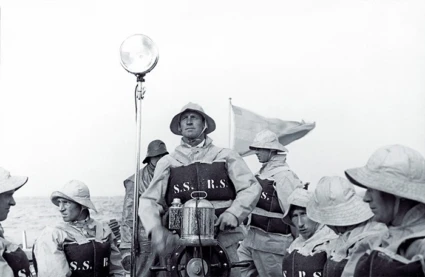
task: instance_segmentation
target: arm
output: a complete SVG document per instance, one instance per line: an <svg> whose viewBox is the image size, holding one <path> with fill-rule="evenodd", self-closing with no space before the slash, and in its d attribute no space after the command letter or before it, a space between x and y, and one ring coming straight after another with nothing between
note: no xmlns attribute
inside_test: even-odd
<svg viewBox="0 0 425 277"><path fill-rule="evenodd" d="M161 220L161 216L164 212L164 199L169 177L170 171L169 169L170 163L167 156L166 156L159 160L156 166L153 178L151 182L146 190L140 198L139 203L139 211L138 211L140 219L145 229L147 234L150 235L153 229L159 226L162 226Z"/></svg>
<svg viewBox="0 0 425 277"><path fill-rule="evenodd" d="M12 270L9 266L5 259L3 258L3 254L6 249L6 247L4 239L0 238L0 276L5 277L14 277L14 274Z"/></svg>
<svg viewBox="0 0 425 277"><path fill-rule="evenodd" d="M298 187L302 187L303 185L301 181L295 175L292 171L285 170L276 174L274 177L275 181L275 188L279 202L279 204L283 212L285 212L289 207L288 198L293 191Z"/></svg>
<svg viewBox="0 0 425 277"><path fill-rule="evenodd" d="M133 227L133 215L134 193L134 185L135 175L132 175L124 181L125 192L125 196L124 200L122 217L121 234L121 240L120 249L127 250L131 248L131 243ZM139 198L149 185L151 178L148 171L145 167L139 171L141 178L141 183L139 189ZM140 224L139 224L139 230L144 227Z"/></svg>
<svg viewBox="0 0 425 277"><path fill-rule="evenodd" d="M226 164L229 177L232 181L235 187L236 193L236 197L232 204L225 212L231 213L236 217L238 221L238 225L250 214L255 207L259 199L262 190L260 185L252 173L243 159L239 154L232 150L228 150L226 158Z"/></svg>
<svg viewBox="0 0 425 277"><path fill-rule="evenodd" d="M38 275L40 277L67 277L71 276L71 271L69 267L67 262L66 257L62 249L62 244L65 238L65 234L61 231L50 227L46 227L42 232L35 242L34 247L34 255L37 261Z"/></svg>
<svg viewBox="0 0 425 277"><path fill-rule="evenodd" d="M125 190L125 194L123 208L122 216L121 235L121 240L120 249L131 249L131 243L133 223L133 214L132 209L133 211L134 193L134 182L128 179L124 181Z"/></svg>
<svg viewBox="0 0 425 277"><path fill-rule="evenodd" d="M123 277L125 276L125 272L121 263L122 257L120 252L117 246L116 239L116 238L111 230L107 224L104 224L104 229L105 227L107 234L109 231L109 240L111 243L111 248L110 263L109 272L111 276L118 277Z"/></svg>

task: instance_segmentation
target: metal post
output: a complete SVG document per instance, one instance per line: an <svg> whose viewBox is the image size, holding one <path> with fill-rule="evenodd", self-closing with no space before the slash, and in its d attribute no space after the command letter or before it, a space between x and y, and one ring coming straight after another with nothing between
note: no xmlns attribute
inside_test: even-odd
<svg viewBox="0 0 425 277"><path fill-rule="evenodd" d="M231 115L232 105L232 101L231 103L232 98L229 98L229 118L228 116L229 124L228 143L228 147L231 148Z"/></svg>
<svg viewBox="0 0 425 277"><path fill-rule="evenodd" d="M130 260L131 264L131 277L136 277L136 263L139 252L138 226L139 192L141 178L140 177L140 167L141 145L141 130L142 108L142 101L144 97L145 90L143 86L144 79L144 75L137 75L136 103L137 110L136 117L136 124L137 128L136 133L136 167L134 187L133 195L134 199L133 206L133 231L131 243L131 256Z"/></svg>

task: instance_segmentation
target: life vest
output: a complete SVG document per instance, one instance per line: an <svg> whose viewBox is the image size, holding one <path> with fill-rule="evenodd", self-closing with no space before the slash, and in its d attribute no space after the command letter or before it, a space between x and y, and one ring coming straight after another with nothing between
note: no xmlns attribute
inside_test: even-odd
<svg viewBox="0 0 425 277"><path fill-rule="evenodd" d="M298 276L307 277L319 277L323 276L323 269L327 259L326 251L319 252L312 255L306 256L299 254L297 250L293 250L289 255L284 256L282 265L283 273L283 277L300 277Z"/></svg>
<svg viewBox="0 0 425 277"><path fill-rule="evenodd" d="M364 254L358 261L354 273L354 277L423 277L425 276L422 269L422 265L420 261L410 262L412 263L405 264L392 258L388 256L384 253L376 250L374 250L369 254Z"/></svg>
<svg viewBox="0 0 425 277"><path fill-rule="evenodd" d="M91 238L88 242L79 244L77 243L68 243L64 244L64 251L70 270L71 268L72 273L71 277L109 277L109 266L111 251L111 245L109 241L102 242L92 239Z"/></svg>
<svg viewBox="0 0 425 277"><path fill-rule="evenodd" d="M175 198L180 198L183 204L187 201L191 199L191 193L194 191L205 191L207 195L206 199L210 201L221 201L234 200L236 197L236 192L234 186L227 173L225 166L225 162L204 163L197 162L184 166L170 168L170 176L168 182L167 190L165 195L165 199L168 206L171 206L172 200ZM218 217L226 208L214 210Z"/></svg>
<svg viewBox="0 0 425 277"><path fill-rule="evenodd" d="M14 277L29 277L31 276L30 269L30 264L28 259L25 253L21 248L17 248L16 250L12 252L4 251L3 256L4 260L5 259L9 266L12 270L14 274Z"/></svg>
<svg viewBox="0 0 425 277"><path fill-rule="evenodd" d="M323 277L339 277L341 276L346 264L347 264L348 260L349 259L344 259L338 262L335 261L329 258L328 258L324 266L323 271Z"/></svg>
<svg viewBox="0 0 425 277"><path fill-rule="evenodd" d="M256 176L262 188L261 195L256 207L262 210L252 212L251 220L251 225L262 229L267 232L285 234L290 234L290 227L282 221L283 216L283 212L280 207L278 198L274 186L275 181L266 179L264 180ZM275 213L272 217L271 213Z"/></svg>
<svg viewBox="0 0 425 277"><path fill-rule="evenodd" d="M416 277L424 277L423 269L421 261L403 262L399 258L404 258L388 249L382 248L384 249L375 249L369 254L364 254L359 260L356 266L354 274L355 277L371 276L384 277L382 276L397 277L411 276ZM407 249L411 243L417 240L423 240L424 236L423 235L424 231L413 234L406 238L399 241L395 248L397 253L402 249Z"/></svg>

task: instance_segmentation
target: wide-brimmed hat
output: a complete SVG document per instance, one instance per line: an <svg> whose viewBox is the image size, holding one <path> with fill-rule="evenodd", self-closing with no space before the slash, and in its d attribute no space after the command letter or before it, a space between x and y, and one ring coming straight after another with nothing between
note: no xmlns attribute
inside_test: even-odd
<svg viewBox="0 0 425 277"><path fill-rule="evenodd" d="M11 176L9 171L8 171L0 166L0 193L2 193L10 191L15 191L19 189L21 187L28 181L28 177L22 176Z"/></svg>
<svg viewBox="0 0 425 277"><path fill-rule="evenodd" d="M345 171L346 176L355 184L363 187L370 188L385 192L400 197L417 201L425 204L425 158L418 152L408 147L400 145L389 145L381 148L375 151L369 159L366 165L362 167L349 169Z"/></svg>
<svg viewBox="0 0 425 277"><path fill-rule="evenodd" d="M287 148L284 147L279 141L277 135L273 132L267 129L265 129L256 134L256 135L252 144L248 147L252 150L259 149L267 149L276 150L279 152L288 152Z"/></svg>
<svg viewBox="0 0 425 277"><path fill-rule="evenodd" d="M322 224L334 226L348 226L361 223L373 217L373 214L366 202L364 202L360 196L356 194L354 187L347 179L337 176L330 177L324 177L320 179L312 196L307 206L307 216L311 219Z"/></svg>
<svg viewBox="0 0 425 277"><path fill-rule="evenodd" d="M203 108L200 105L190 102L184 106L178 114L174 116L170 124L170 128L173 133L177 135L182 135L181 130L179 130L180 118L181 114L185 112L186 111L194 111L200 114L204 117L205 120L207 125L207 129L205 130L205 134L208 134L212 132L216 129L216 125L214 120L204 112Z"/></svg>
<svg viewBox="0 0 425 277"><path fill-rule="evenodd" d="M292 192L288 198L288 202L289 206L285 211L283 218L283 220L286 224L294 226L290 217L289 211L295 206L306 208L309 201L312 196L312 192L300 187L298 187Z"/></svg>
<svg viewBox="0 0 425 277"><path fill-rule="evenodd" d="M59 190L52 193L51 197L51 201L57 206L59 207L58 198L63 198L77 203L83 206L93 210L97 212L96 208L90 199L90 192L87 186L83 182L76 180L72 180L67 183Z"/></svg>
<svg viewBox="0 0 425 277"><path fill-rule="evenodd" d="M168 154L165 143L163 141L159 140L155 140L151 142L150 142L147 149L147 154L144 160L143 159L143 163L148 163L150 158L153 157L161 155Z"/></svg>

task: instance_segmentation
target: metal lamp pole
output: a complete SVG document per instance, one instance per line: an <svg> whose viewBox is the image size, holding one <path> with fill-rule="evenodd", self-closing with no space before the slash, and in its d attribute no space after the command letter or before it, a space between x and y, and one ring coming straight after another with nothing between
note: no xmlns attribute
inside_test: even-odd
<svg viewBox="0 0 425 277"><path fill-rule="evenodd" d="M130 259L131 267L131 277L136 277L136 263L139 252L138 224L139 194L139 189L141 185L140 170L141 142L142 110L142 100L144 99L145 89L143 85L145 75L149 72L156 66L159 56L156 46L150 38L143 35L139 34L128 37L122 44L120 49L121 59L121 65L129 72L137 76L137 84L135 96L136 98L136 166L134 187L133 194L133 225L131 245L131 255Z"/></svg>

